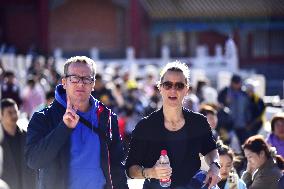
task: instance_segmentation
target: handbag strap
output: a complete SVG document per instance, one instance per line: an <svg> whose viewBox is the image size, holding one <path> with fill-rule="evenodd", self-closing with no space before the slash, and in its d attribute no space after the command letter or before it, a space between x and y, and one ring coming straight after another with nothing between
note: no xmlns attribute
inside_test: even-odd
<svg viewBox="0 0 284 189"><path fill-rule="evenodd" d="M100 136L102 136L107 142L106 137L103 133L99 128L94 126L87 120L81 116L79 114L79 122L81 122L81 123L92 131L93 131ZM61 103L57 102L59 105L65 109L65 108ZM96 113L99 114L102 112L100 111L98 112ZM97 115L98 117L98 121L99 119L99 115Z"/></svg>

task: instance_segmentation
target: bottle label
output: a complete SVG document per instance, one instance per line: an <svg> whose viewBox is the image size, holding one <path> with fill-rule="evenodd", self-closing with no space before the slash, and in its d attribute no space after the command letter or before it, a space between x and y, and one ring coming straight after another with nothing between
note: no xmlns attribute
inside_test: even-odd
<svg viewBox="0 0 284 189"><path fill-rule="evenodd" d="M169 162L160 162L161 165L169 165Z"/></svg>
<svg viewBox="0 0 284 189"><path fill-rule="evenodd" d="M160 182L170 182L172 180L169 178L165 179L160 179Z"/></svg>

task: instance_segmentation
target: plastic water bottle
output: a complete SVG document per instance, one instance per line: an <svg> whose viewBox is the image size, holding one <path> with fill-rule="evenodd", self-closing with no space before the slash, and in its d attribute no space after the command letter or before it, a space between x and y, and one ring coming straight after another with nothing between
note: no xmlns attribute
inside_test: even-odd
<svg viewBox="0 0 284 189"><path fill-rule="evenodd" d="M167 151L166 150L162 150L161 153L161 157L160 155L159 162L160 166L170 166L169 156L168 158L167 153ZM169 178L165 179L160 179L160 186L163 187L169 187L171 184L171 179Z"/></svg>

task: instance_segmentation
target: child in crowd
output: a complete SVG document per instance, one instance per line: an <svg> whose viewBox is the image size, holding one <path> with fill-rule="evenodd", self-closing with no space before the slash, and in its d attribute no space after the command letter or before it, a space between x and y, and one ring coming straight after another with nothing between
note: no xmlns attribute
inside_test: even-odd
<svg viewBox="0 0 284 189"><path fill-rule="evenodd" d="M234 152L227 146L222 143L222 141L218 141L218 150L220 161L221 168L220 170L221 180L218 184L218 185L220 188L221 189L246 189L246 185L242 179L240 179L233 165L235 159Z"/></svg>

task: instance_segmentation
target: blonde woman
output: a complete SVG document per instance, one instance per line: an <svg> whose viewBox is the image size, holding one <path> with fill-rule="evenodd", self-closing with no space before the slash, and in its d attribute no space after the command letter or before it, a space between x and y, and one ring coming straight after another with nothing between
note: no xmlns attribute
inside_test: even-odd
<svg viewBox="0 0 284 189"><path fill-rule="evenodd" d="M132 133L132 138L130 144L130 148L126 163L127 172L129 177L141 179L146 178L143 189L153 189L160 188L159 179L166 179L171 178L172 182L170 188L174 189L187 187L190 180L198 171L200 167L200 162L199 153L205 156L206 163L208 164L209 168L205 182L210 188L217 184L219 180L219 160L215 141L210 127L204 115L187 110L182 107L182 101L188 92L189 86L189 69L185 64L178 62L173 62L166 65L162 70L158 86L162 99L163 107L140 121ZM159 158L161 150L167 150L170 161L170 167L157 166L156 162Z"/></svg>

